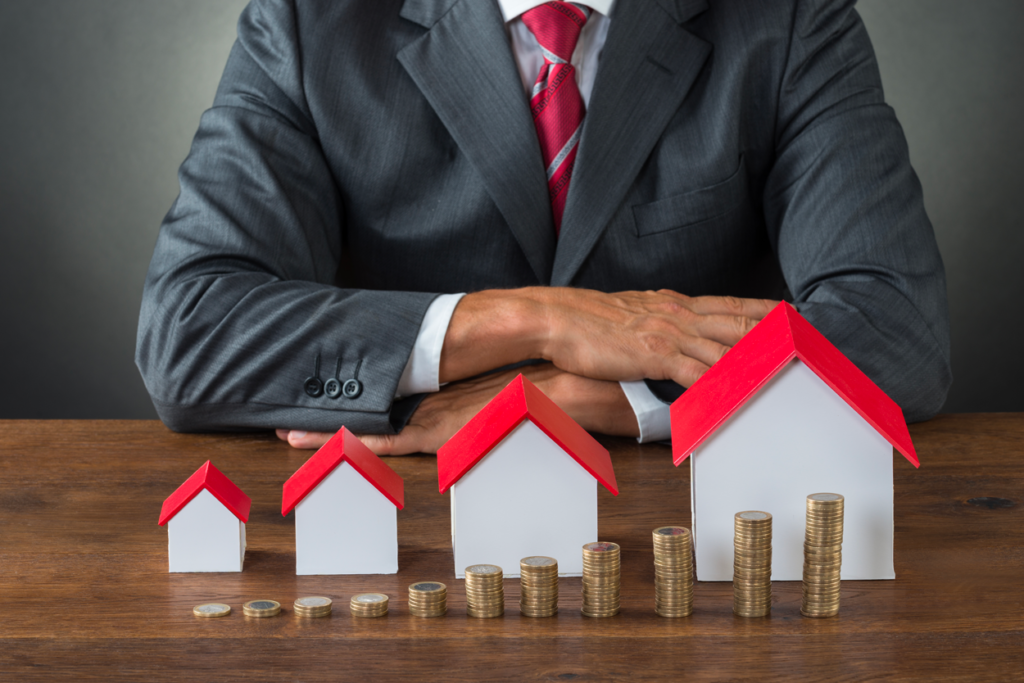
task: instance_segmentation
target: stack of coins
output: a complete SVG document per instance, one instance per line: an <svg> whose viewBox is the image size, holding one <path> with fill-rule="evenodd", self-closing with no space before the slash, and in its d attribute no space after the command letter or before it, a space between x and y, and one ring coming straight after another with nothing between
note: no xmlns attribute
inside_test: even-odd
<svg viewBox="0 0 1024 683"><path fill-rule="evenodd" d="M766 616L771 612L772 517L769 513L758 511L745 511L736 514L734 520L734 614L743 617L759 617Z"/></svg>
<svg viewBox="0 0 1024 683"><path fill-rule="evenodd" d="M832 493L817 493L808 496L806 502L806 528L804 548L803 591L801 613L809 617L833 617L839 612L840 598L841 553L843 537L844 496Z"/></svg>
<svg viewBox="0 0 1024 683"><path fill-rule="evenodd" d="M655 576L656 613L664 617L686 617L692 613L693 603L693 562L692 539L689 529L675 526L656 528L653 533Z"/></svg>
<svg viewBox="0 0 1024 683"><path fill-rule="evenodd" d="M262 618L275 616L281 612L281 605L277 601L269 600L254 600L243 604L243 612L245 616Z"/></svg>
<svg viewBox="0 0 1024 683"><path fill-rule="evenodd" d="M583 546L582 615L590 617L610 617L619 613L620 585L620 545L613 543L605 542L587 543Z"/></svg>
<svg viewBox="0 0 1024 683"><path fill-rule="evenodd" d="M413 616L424 617L439 617L445 615L447 611L447 589L445 584L438 582L420 582L409 585L409 611Z"/></svg>
<svg viewBox="0 0 1024 683"><path fill-rule="evenodd" d="M547 617L554 616L558 609L558 563L554 558L541 556L522 558L520 565L521 571L521 600L520 605L522 615L530 617Z"/></svg>
<svg viewBox="0 0 1024 683"><path fill-rule="evenodd" d="M295 601L293 607L295 615L301 617L316 618L329 616L332 611L332 607L333 603L331 599L326 597L317 596L299 598Z"/></svg>
<svg viewBox="0 0 1024 683"><path fill-rule="evenodd" d="M389 604L389 599L387 595L376 593L368 593L352 596L350 603L350 611L354 617L372 618L385 616L388 612Z"/></svg>
<svg viewBox="0 0 1024 683"><path fill-rule="evenodd" d="M504 609L503 570L498 566L486 564L478 564L465 568L465 586L467 602L467 615L471 617L484 618L491 618L503 615Z"/></svg>

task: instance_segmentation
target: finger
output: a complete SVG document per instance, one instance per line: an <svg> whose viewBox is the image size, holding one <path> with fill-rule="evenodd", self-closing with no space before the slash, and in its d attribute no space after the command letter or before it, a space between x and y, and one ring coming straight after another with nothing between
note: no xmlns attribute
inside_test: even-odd
<svg viewBox="0 0 1024 683"><path fill-rule="evenodd" d="M759 320L750 317L737 315L702 315L697 317L694 323L696 335L730 347L734 345L758 324Z"/></svg>
<svg viewBox="0 0 1024 683"><path fill-rule="evenodd" d="M278 439L286 442L288 441L288 437L290 430L284 429L277 429L275 432Z"/></svg>
<svg viewBox="0 0 1024 683"><path fill-rule="evenodd" d="M722 343L712 338L703 336L687 335L681 341L679 350L683 355L691 358L710 368L730 350L731 345Z"/></svg>
<svg viewBox="0 0 1024 683"><path fill-rule="evenodd" d="M382 435L370 434L358 435L359 439L372 451L379 456L396 456L420 453L435 453L437 448L431 450L425 442L426 430L417 424L409 423L399 434L391 435Z"/></svg>
<svg viewBox="0 0 1024 683"><path fill-rule="evenodd" d="M680 355L670 361L665 369L665 377L671 379L682 386L688 388L694 384L700 377L710 369L709 366L691 357Z"/></svg>
<svg viewBox="0 0 1024 683"><path fill-rule="evenodd" d="M293 448L302 449L318 449L324 445L334 435L329 433L298 431L300 430L290 430L286 439Z"/></svg>
<svg viewBox="0 0 1024 683"><path fill-rule="evenodd" d="M717 315L742 316L759 321L769 313L779 302L773 300L744 298L729 296L702 296L688 299L688 306L693 312L703 315Z"/></svg>

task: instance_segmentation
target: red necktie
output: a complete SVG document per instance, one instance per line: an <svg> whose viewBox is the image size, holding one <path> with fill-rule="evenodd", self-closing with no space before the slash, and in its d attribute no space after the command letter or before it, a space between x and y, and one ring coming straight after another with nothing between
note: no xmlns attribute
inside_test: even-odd
<svg viewBox="0 0 1024 683"><path fill-rule="evenodd" d="M552 1L533 8L522 15L523 22L537 39L544 53L545 61L532 92L531 107L545 165L556 233L559 233L578 147L585 109L576 81L575 69L570 62L580 34L590 14L590 9L570 3Z"/></svg>

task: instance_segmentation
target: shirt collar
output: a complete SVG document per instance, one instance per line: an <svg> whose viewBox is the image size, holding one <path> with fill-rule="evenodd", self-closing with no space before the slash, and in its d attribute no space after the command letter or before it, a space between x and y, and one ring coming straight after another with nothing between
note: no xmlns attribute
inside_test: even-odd
<svg viewBox="0 0 1024 683"><path fill-rule="evenodd" d="M525 12L547 1L548 0L498 0L499 5L506 23L507 23L518 17ZM616 0L580 0L580 4L584 4L593 10L607 17L609 17Z"/></svg>

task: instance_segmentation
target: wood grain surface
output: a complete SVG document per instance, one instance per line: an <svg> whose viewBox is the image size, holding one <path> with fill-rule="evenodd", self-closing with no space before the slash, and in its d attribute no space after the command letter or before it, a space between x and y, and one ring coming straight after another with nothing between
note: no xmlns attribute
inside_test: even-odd
<svg viewBox="0 0 1024 683"><path fill-rule="evenodd" d="M433 457L404 457L387 461L406 481L406 508L399 513L400 573L394 576L294 576L294 515L280 516L281 485L309 456L265 435L178 435L156 422L0 421L0 680L296 680L753 680L834 681L907 680L1024 680L1024 414L944 416L910 428L923 464L919 471L896 457L896 581L844 582L840 616L819 621L800 617L800 583L775 582L773 614L764 620L733 617L730 583L698 583L693 617L671 620L655 616L650 530L666 524L689 524L689 469L672 467L669 447L601 438L612 453L621 492L617 498L599 488L600 538L622 544L622 613L608 620L580 616L580 579L561 579L560 614L548 620L518 615L519 581L505 580L506 616L488 621L466 617L463 581L454 580L447 495L439 495ZM156 524L162 501L208 458L253 499L244 572L237 574L168 574L166 530ZM415 580L440 580L449 586L449 614L442 619L418 619L407 614L406 587ZM389 594L392 613L380 620L353 619L347 612L348 598L365 590ZM333 597L336 611L331 618L304 621L289 609L296 597L317 594ZM241 615L241 603L258 597L278 600L287 608L275 619L252 619ZM204 620L191 616L193 605L214 601L230 603L235 611L229 618Z"/></svg>

